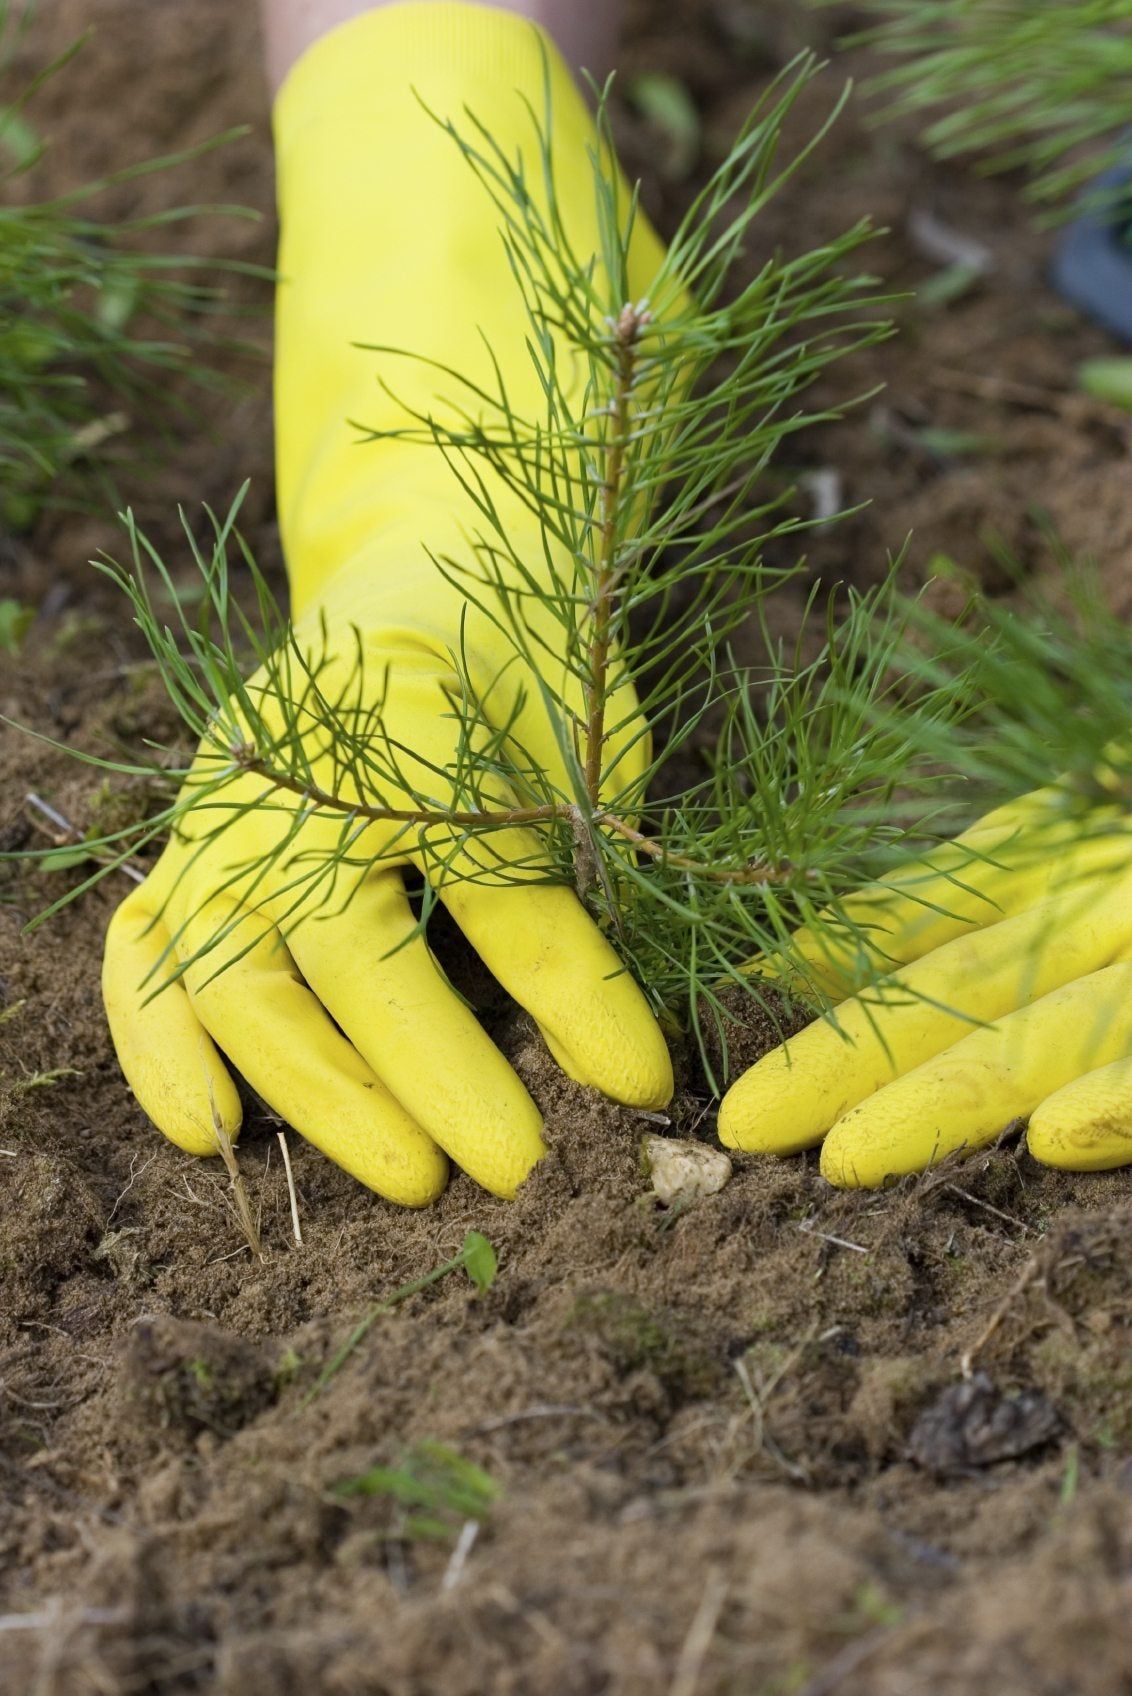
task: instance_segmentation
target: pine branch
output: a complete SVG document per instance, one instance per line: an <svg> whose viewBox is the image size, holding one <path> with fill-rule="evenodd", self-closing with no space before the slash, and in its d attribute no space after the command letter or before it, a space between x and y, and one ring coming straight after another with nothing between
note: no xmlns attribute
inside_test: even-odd
<svg viewBox="0 0 1132 1696"><path fill-rule="evenodd" d="M1132 104L1132 0L868 0L863 10L876 22L849 37L850 43L867 43L897 62L868 85L886 100L886 114L925 113L924 143L939 157L978 153L990 170L1026 169L1030 176L1028 196L1049 209L1050 216L1064 215L1066 198L1127 156L1126 136ZM1094 204L1106 193L1094 188ZM820 6L837 0L811 0Z"/></svg>

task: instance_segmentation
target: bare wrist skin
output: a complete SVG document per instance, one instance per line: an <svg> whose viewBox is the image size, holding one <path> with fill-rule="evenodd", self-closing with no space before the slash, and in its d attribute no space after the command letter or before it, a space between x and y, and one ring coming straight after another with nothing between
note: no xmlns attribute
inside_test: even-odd
<svg viewBox="0 0 1132 1696"><path fill-rule="evenodd" d="M492 0L493 8L526 17L546 30L570 66L588 71L600 80L613 68L623 9L622 0ZM266 69L272 95L277 92L291 67L314 42L329 31L359 14L405 0L261 0Z"/></svg>

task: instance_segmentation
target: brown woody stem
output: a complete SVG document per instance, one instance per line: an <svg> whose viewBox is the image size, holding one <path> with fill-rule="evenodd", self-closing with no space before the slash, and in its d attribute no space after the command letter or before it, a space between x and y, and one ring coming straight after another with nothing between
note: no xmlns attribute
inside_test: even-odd
<svg viewBox="0 0 1132 1696"><path fill-rule="evenodd" d="M616 353L614 391L610 406L611 426L605 450L605 474L602 487L600 536L591 617L592 636L588 658L588 678L585 691L586 720L585 787L591 808L596 812L599 805L609 668L615 606L618 530L627 441L630 435L632 392L640 333L650 317L646 311L626 303L613 326Z"/></svg>
<svg viewBox="0 0 1132 1696"><path fill-rule="evenodd" d="M262 777L273 786L326 809L346 813L375 822L418 824L424 826L455 826L472 829L495 826L546 823L565 815L570 809L562 805L550 804L492 812L481 810L448 811L419 808L396 808L348 800L313 783L300 780L270 765L248 747L230 749L234 762L244 771Z"/></svg>
<svg viewBox="0 0 1132 1696"><path fill-rule="evenodd" d="M274 768L246 746L230 750L234 761L243 771L260 776L274 787L292 793L320 808L346 813L374 822L415 824L424 827L455 827L473 830L566 822L575 827L585 822L577 806L565 802L509 809L452 811L387 807L345 799L312 783L304 782ZM648 836L614 813L600 810L592 815L592 824L622 837L640 852L675 869L728 884L754 885L787 883L797 874L795 868L781 868L755 861L739 867L714 866L667 849L662 842Z"/></svg>

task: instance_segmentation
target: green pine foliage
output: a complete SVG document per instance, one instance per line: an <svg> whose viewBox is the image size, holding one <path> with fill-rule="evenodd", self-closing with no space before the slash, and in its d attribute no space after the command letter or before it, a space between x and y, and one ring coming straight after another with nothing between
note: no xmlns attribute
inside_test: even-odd
<svg viewBox="0 0 1132 1696"><path fill-rule="evenodd" d="M871 44L895 63L872 81L871 88L887 97L889 112L925 114L924 141L940 158L976 153L990 169L1025 169L1030 177L1028 195L1051 214L1064 210L1068 197L1128 153L1126 138L1132 114L1132 0L865 0L869 26L850 39Z"/></svg>
<svg viewBox="0 0 1132 1696"><path fill-rule="evenodd" d="M138 446L128 429L140 414L150 421L169 417L169 375L186 372L196 384L216 381L207 356L218 344L216 317L224 296L216 281L217 266L148 251L147 232L205 210L187 207L113 223L97 216L98 197L117 184L182 163L188 154L137 164L51 199L38 201L16 192L17 180L32 172L48 146L35 125L35 97L81 50L82 40L22 85L13 67L14 52L30 20L31 7L0 0L0 524L13 531L29 529L46 503L62 503L112 489L108 468ZM249 216L235 207L208 209Z"/></svg>
<svg viewBox="0 0 1132 1696"><path fill-rule="evenodd" d="M1084 590L1066 614L1035 604L1024 618L975 601L959 621L942 621L901 596L895 573L869 594L816 590L809 605L822 639L806 664L770 638L761 614L792 568L780 562L805 525L765 492L767 469L783 445L828 414L810 390L831 363L887 334L884 301L858 262L870 232L858 224L821 248L749 261L766 204L789 189L801 159L782 157L783 124L815 67L804 59L773 85L673 237L652 305L626 300L623 280L636 203L621 205L599 160L593 170L604 245L599 267L563 249L542 119L548 198L541 211L515 167L471 117L451 138L495 199L545 400L541 417L518 416L505 389L466 386L459 422L407 415L394 434L446 459L481 513L476 563L438 561L484 608L537 676L529 603L554 617L574 688L543 693L569 777L560 785L483 719L468 675L450 697L454 751L443 779L459 801L440 815L430 794L404 794L404 765L376 706L359 713L357 690L326 685L329 662L315 641L296 637L237 531L238 501L202 548L185 525L203 593L180 595L173 570L128 517L131 560L102 567L123 589L188 736L208 752L190 787L154 817L87 841L95 869L66 902L173 830L191 805L197 842L216 842L250 805L300 805L296 817L335 820L338 847L316 856L281 844L295 907L342 863L358 868L354 845L368 820L395 824L389 855L426 854L439 826L438 882L452 844L534 825L540 864L511 869L575 886L668 1023L694 1028L728 982L759 998L763 981L742 969L757 954L818 1002L790 942L795 925L847 928L844 896L962 828L993 803L1057 778L1062 802L1101 829L1118 827L1131 757L1120 746L1132 709L1132 640ZM535 507L569 563L545 581L528 573L491 495L496 475ZM641 779L627 780L611 750L618 725L610 669L615 652L650 724L667 730ZM341 778L330 790L316 784L304 727L316 721ZM738 665L727 644L741 619L764 632L759 662ZM555 351L563 337L589 373L581 391L558 380ZM170 767L159 754L138 764L80 756L126 778ZM228 787L250 771L263 781L258 800L227 800ZM232 585L245 572L257 588L257 616L242 611ZM493 799L500 774L519 805L503 811ZM231 958L218 934L191 958L217 949L216 971ZM421 924L435 898L426 883Z"/></svg>

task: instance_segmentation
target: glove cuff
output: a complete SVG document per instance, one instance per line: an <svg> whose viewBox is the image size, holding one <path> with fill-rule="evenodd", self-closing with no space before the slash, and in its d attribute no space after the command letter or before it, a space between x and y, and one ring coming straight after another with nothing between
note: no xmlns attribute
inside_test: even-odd
<svg viewBox="0 0 1132 1696"><path fill-rule="evenodd" d="M465 0L401 0L355 16L323 35L304 52L285 78L274 103L273 120L278 146L288 146L305 124L324 117L328 95L348 103L379 100L384 87L413 87L418 77L427 83L446 71L466 85L469 94L489 93L492 85L533 90L540 86L548 69L554 82L573 80L544 29L520 15Z"/></svg>

